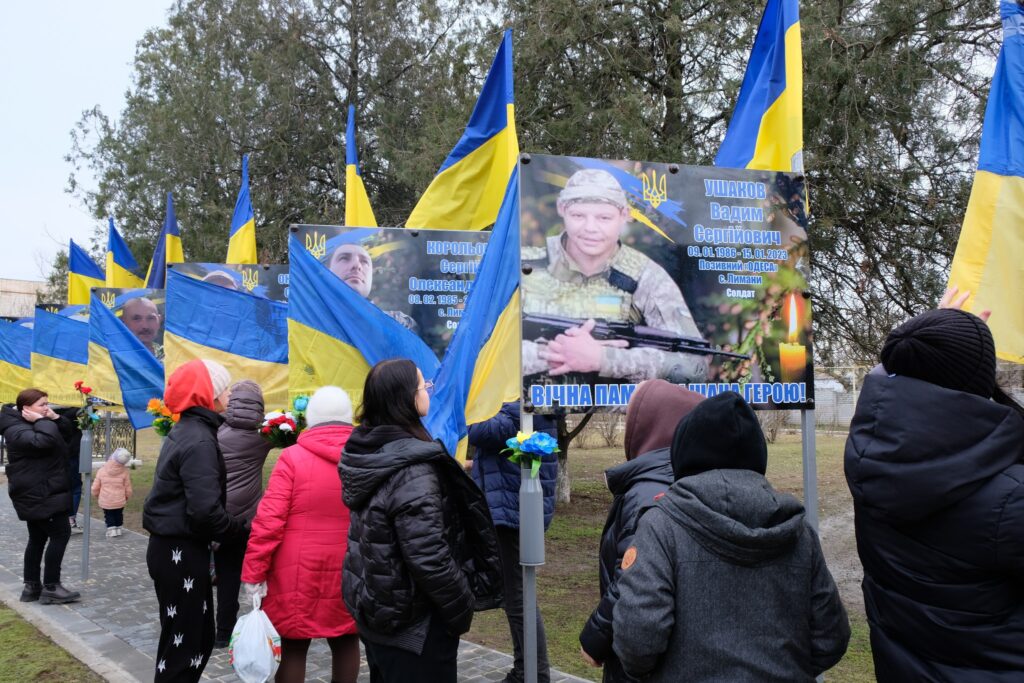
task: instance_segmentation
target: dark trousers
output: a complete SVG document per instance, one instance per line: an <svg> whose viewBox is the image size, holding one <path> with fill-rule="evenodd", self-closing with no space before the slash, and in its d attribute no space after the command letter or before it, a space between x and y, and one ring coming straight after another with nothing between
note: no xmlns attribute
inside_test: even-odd
<svg viewBox="0 0 1024 683"><path fill-rule="evenodd" d="M241 537L223 542L214 554L217 581L216 602L216 617L217 639L229 640L234 628L239 610L239 595L242 567L248 540L248 533Z"/></svg>
<svg viewBox="0 0 1024 683"><path fill-rule="evenodd" d="M123 527L123 518L124 508L120 508L118 509L103 509L105 524L108 529L112 527Z"/></svg>
<svg viewBox="0 0 1024 683"><path fill-rule="evenodd" d="M459 639L447 633L444 622L434 613L431 620L421 655L399 648L363 640L370 676L370 683L408 683L416 681L435 683L456 683L458 676L457 664Z"/></svg>
<svg viewBox="0 0 1024 683"><path fill-rule="evenodd" d="M45 556L45 568L42 583L49 585L59 583L61 578L61 566L70 535L70 525L67 515L58 514L45 520L32 520L27 522L29 539L25 550L23 576L25 582L40 583L40 566Z"/></svg>
<svg viewBox="0 0 1024 683"><path fill-rule="evenodd" d="M161 631L156 656L156 671L154 683L197 683L213 649L215 635L212 588L209 570L210 552L207 544L187 538L164 537L151 535L147 551L147 564L158 598Z"/></svg>
<svg viewBox="0 0 1024 683"><path fill-rule="evenodd" d="M78 456L77 455L72 458L69 457L68 462L69 479L71 484L72 506L68 513L68 517L74 517L78 514L82 491L82 476L79 472L80 465Z"/></svg>
<svg viewBox="0 0 1024 683"><path fill-rule="evenodd" d="M509 625L514 647L514 667L504 679L510 683L522 683L525 677L524 658L523 585L522 567L519 563L519 530L506 527L496 527L500 555L502 566L504 589L504 607ZM550 669L547 656L546 637L542 618L538 609L537 620L538 683L547 683L550 679Z"/></svg>

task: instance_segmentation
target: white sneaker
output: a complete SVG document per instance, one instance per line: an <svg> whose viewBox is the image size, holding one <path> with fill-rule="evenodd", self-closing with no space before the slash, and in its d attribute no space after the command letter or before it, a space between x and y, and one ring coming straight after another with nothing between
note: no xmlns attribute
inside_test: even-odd
<svg viewBox="0 0 1024 683"><path fill-rule="evenodd" d="M117 527L116 528L116 536L120 538L123 534L123 527L119 526Z"/></svg>
<svg viewBox="0 0 1024 683"><path fill-rule="evenodd" d="M116 536L116 529L115 527L111 527L106 530L105 535L106 538L112 538Z"/></svg>
<svg viewBox="0 0 1024 683"><path fill-rule="evenodd" d="M69 523L72 534L79 534L83 533L83 529L79 526L75 517L69 517Z"/></svg>

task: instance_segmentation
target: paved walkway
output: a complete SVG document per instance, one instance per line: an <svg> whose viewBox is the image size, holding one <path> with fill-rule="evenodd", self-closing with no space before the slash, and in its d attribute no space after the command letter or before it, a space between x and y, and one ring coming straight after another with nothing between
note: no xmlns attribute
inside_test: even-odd
<svg viewBox="0 0 1024 683"><path fill-rule="evenodd" d="M145 563L146 536L127 530L119 539L104 539L103 524L94 520L90 548L90 579L81 581L82 534L72 536L63 565L64 582L84 594L81 602L64 606L43 606L36 603L20 603L22 560L27 534L25 524L17 520L3 484L0 491L0 599L110 682L151 681L154 669L154 654L159 633L156 599ZM459 653L459 681L467 683L500 682L511 666L511 656L463 640ZM329 655L324 641L314 641L307 662L307 681L330 682ZM228 661L227 650L215 650L205 670L205 681L237 681ZM552 681L563 683L582 681L578 678L552 671ZM359 681L369 681L364 659Z"/></svg>

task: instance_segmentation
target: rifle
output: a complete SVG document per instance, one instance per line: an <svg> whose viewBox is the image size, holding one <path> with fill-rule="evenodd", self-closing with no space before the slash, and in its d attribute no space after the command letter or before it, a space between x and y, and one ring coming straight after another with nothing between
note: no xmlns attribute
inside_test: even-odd
<svg viewBox="0 0 1024 683"><path fill-rule="evenodd" d="M727 351L712 347L710 343L700 338L680 336L661 329L624 322L614 322L598 319L591 334L594 339L603 340L623 340L628 342L629 348L654 348L665 351L718 356L747 360L750 355ZM552 339L558 334L562 334L571 328L580 326L584 321L566 317L526 314L522 320L522 331L523 339L535 340L541 338Z"/></svg>

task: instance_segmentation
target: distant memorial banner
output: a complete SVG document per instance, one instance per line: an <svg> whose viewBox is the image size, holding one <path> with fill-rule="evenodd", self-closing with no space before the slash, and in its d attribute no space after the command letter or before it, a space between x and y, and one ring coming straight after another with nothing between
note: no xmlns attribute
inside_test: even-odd
<svg viewBox="0 0 1024 683"><path fill-rule="evenodd" d="M210 263L176 263L169 265L179 273L229 289L246 292L258 296L280 302L287 302L288 290L288 266L284 264L269 264L249 265Z"/></svg>
<svg viewBox="0 0 1024 683"><path fill-rule="evenodd" d="M488 232L462 231L413 230L398 228L359 228L302 225L293 227L294 233L307 250L340 279L426 343L440 360L461 318L466 300L489 237Z"/></svg>
<svg viewBox="0 0 1024 683"><path fill-rule="evenodd" d="M573 412L625 407L638 382L658 377L709 396L725 391L739 391L755 408L797 409L813 398L812 313L806 294L809 262L803 176L791 173L682 166L671 164L535 155L521 166L521 204L523 347L523 394L542 413L558 408Z"/></svg>

